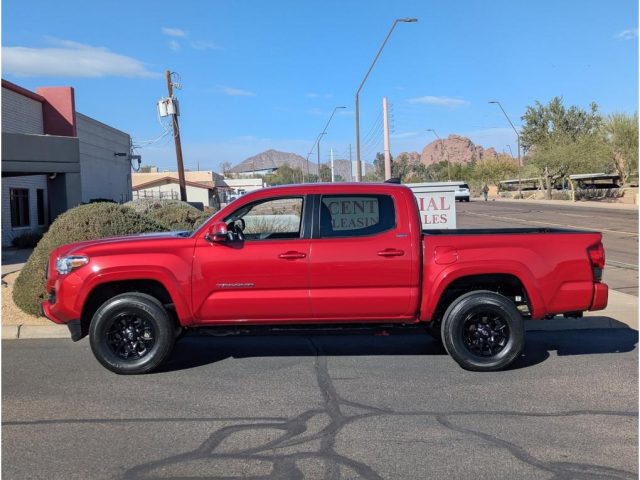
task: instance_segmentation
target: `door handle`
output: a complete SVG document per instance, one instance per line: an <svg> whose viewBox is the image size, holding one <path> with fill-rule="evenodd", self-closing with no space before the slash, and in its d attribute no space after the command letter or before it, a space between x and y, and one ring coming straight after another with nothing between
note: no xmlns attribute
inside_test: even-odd
<svg viewBox="0 0 640 480"><path fill-rule="evenodd" d="M284 259L290 260L291 259L302 259L306 257L305 253L293 251L283 253L279 254L279 258Z"/></svg>
<svg viewBox="0 0 640 480"><path fill-rule="evenodd" d="M388 257L403 256L405 251L396 249L389 248L378 252L377 253L378 256Z"/></svg>

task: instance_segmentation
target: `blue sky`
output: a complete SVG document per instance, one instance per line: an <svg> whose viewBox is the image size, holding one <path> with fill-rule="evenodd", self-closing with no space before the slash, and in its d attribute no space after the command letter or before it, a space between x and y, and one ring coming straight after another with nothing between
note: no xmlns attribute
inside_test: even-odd
<svg viewBox="0 0 640 480"><path fill-rule="evenodd" d="M164 75L166 68L179 73L183 89L176 92L181 108L181 132L186 168L217 169L222 161L236 162L270 148L306 155L336 106L348 107L336 114L322 142L321 159L326 160L332 147L340 158L348 157L350 143L355 156L354 94L395 18L418 17L418 23L399 24L360 94L361 133L363 160L370 161L383 148L379 118L384 95L392 105L391 154L419 150L436 138L426 129L435 129L442 138L454 133L470 137L478 145L516 152L516 137L499 108L486 102L499 100L517 127L527 106L562 95L566 104L584 107L594 100L604 114L638 110L638 2L630 0L514 1L364 1L224 0L175 2L155 1L63 1L5 0L2 4L2 77L28 88L68 84L75 88L77 110L131 134L145 163L175 169L175 153L170 136L149 144L164 132L156 115L156 102L166 94Z"/></svg>

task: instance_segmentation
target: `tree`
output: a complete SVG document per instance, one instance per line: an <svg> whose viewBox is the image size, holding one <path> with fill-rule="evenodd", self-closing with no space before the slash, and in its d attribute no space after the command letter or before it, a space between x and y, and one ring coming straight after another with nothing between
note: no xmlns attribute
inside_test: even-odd
<svg viewBox="0 0 640 480"><path fill-rule="evenodd" d="M232 165L229 161L225 161L220 164L220 166L221 170L224 176L225 175L226 176L228 174L232 167Z"/></svg>
<svg viewBox="0 0 640 480"><path fill-rule="evenodd" d="M523 118L524 124L520 132L521 146L525 152L541 147L550 141L575 141L584 136L598 133L603 123L603 119L598 112L598 106L594 101L590 105L590 111L586 111L573 105L567 109L562 102L562 97L555 97L545 106L536 100L534 107L528 106Z"/></svg>
<svg viewBox="0 0 640 480"><path fill-rule="evenodd" d="M154 165L141 165L138 171L140 173L149 173L153 171L156 171L157 167Z"/></svg>
<svg viewBox="0 0 640 480"><path fill-rule="evenodd" d="M320 181L323 182L330 182L331 180L331 169L328 165L324 164L320 165L319 173Z"/></svg>
<svg viewBox="0 0 640 480"><path fill-rule="evenodd" d="M567 108L563 105L561 97L555 97L545 106L536 100L535 107L528 106L523 118L524 124L521 130L521 144L525 152L530 152L533 164L546 182L546 196L550 200L554 178L575 173L586 173L606 169L610 157L603 133L603 118L599 115L597 104L592 102L589 112L575 106Z"/></svg>
<svg viewBox="0 0 640 480"><path fill-rule="evenodd" d="M638 157L639 153L638 148L638 114L637 112L632 116L621 113L612 114L606 119L605 126L605 134L608 142L611 148L611 158L616 172L620 177L623 183L627 183L630 174L638 172Z"/></svg>
<svg viewBox="0 0 640 480"><path fill-rule="evenodd" d="M268 177L267 182L271 185L282 185L296 183L301 183L303 180L303 172L301 168L296 167L292 167L287 164L283 164L277 169L276 173Z"/></svg>

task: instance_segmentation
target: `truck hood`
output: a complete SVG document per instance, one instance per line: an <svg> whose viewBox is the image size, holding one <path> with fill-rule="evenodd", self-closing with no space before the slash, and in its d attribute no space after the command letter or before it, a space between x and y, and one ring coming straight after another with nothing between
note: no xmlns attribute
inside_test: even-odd
<svg viewBox="0 0 640 480"><path fill-rule="evenodd" d="M54 251L57 257L77 253L90 248L113 245L124 243L130 243L147 242L175 238L188 238L190 231L173 231L171 232L159 232L119 236L109 237L93 240L79 242L63 245Z"/></svg>

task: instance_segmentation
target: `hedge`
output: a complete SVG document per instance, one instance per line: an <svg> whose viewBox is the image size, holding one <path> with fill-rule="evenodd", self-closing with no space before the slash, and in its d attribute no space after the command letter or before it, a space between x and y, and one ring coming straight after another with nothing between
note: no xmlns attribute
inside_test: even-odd
<svg viewBox="0 0 640 480"><path fill-rule="evenodd" d="M114 203L92 203L74 208L59 216L51 225L32 253L17 279L13 291L13 299L17 306L28 314L39 315L39 304L46 296L46 287L45 270L48 257L55 248L65 244L114 236L141 233L165 231L171 230L166 225L133 210Z"/></svg>
<svg viewBox="0 0 640 480"><path fill-rule="evenodd" d="M206 212L201 211L185 202L174 200L144 199L137 199L124 204L124 206L132 209L139 213L146 215L155 220L167 226L168 230L193 230L205 221L210 215Z"/></svg>

